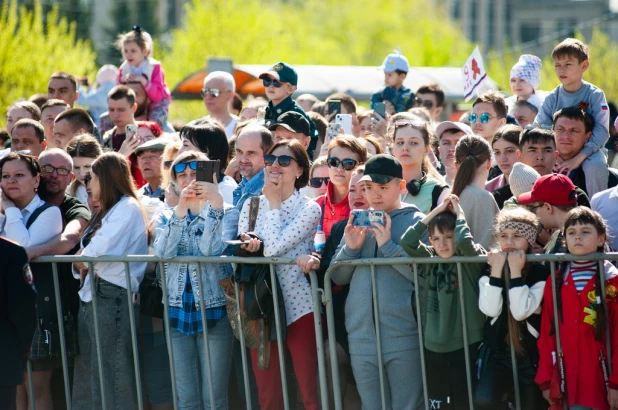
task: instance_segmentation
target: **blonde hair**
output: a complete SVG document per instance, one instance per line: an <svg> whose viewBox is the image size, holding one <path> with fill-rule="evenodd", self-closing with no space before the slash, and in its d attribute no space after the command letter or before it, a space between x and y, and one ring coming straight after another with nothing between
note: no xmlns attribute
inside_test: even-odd
<svg viewBox="0 0 618 410"><path fill-rule="evenodd" d="M164 164L167 161L172 161L182 146L182 142L178 141L174 141L174 142L167 144L163 152L161 162L161 172L162 178L161 187L165 188L169 185L171 178L171 166L169 169L165 169Z"/></svg>

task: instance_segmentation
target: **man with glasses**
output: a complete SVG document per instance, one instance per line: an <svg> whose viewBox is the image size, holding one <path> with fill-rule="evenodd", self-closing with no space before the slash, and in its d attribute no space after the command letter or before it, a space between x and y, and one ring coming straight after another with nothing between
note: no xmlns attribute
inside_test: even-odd
<svg viewBox="0 0 618 410"><path fill-rule="evenodd" d="M138 193L151 198L156 198L164 201L165 190L160 186L162 181L161 164L161 157L166 146L170 141L166 138L162 137L153 139L139 146L135 150L135 154L137 158L137 167L141 172L142 176L147 182L144 186L139 189Z"/></svg>
<svg viewBox="0 0 618 410"><path fill-rule="evenodd" d="M205 106L208 111L209 115L200 119L217 119L224 127L227 138L230 139L234 134L234 130L238 121L238 117L230 113L230 104L234 98L235 86L235 81L233 76L229 73L221 71L215 71L208 74L204 80L204 84L201 93Z"/></svg>
<svg viewBox="0 0 618 410"><path fill-rule="evenodd" d="M433 122L440 122L440 115L443 110L445 99L445 94L442 88L436 83L431 83L419 87L415 95L415 105L418 107L425 107L430 113Z"/></svg>

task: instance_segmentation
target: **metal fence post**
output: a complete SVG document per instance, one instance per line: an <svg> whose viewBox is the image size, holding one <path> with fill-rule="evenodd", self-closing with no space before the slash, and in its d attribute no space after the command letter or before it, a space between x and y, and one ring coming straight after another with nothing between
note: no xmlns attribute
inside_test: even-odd
<svg viewBox="0 0 618 410"><path fill-rule="evenodd" d="M612 361L611 338L609 322L609 316L607 308L606 297L606 282L604 264L604 260L599 260L599 270L601 290L601 302L606 315L605 315L608 322L605 325L606 340L607 362L608 374L612 375Z"/></svg>
<svg viewBox="0 0 618 410"><path fill-rule="evenodd" d="M198 289L197 299L200 305L201 319L204 337L204 343L206 364L208 375L208 385L210 396L210 403L211 409L216 409L215 403L214 392L212 377L212 373L211 360L209 346L207 322L203 294L203 287L202 272L201 268L202 266L201 262L197 262L197 267ZM204 377L203 373L201 376Z"/></svg>
<svg viewBox="0 0 618 410"><path fill-rule="evenodd" d="M164 312L164 330L166 334L166 342L168 353L168 357L170 368L171 383L174 409L178 409L177 396L177 391L174 361L174 355L172 347L171 332L169 321L169 304L167 291L166 274L167 276L166 269L167 267L166 263L160 263L159 265L161 273L161 282L163 298Z"/></svg>
<svg viewBox="0 0 618 410"><path fill-rule="evenodd" d="M505 302L507 321L507 326L509 337L509 341L512 367L514 391L515 397L515 404L517 410L521 410L521 404L520 389L518 375L517 359L516 354L513 343L513 336L508 328L508 321L511 314L510 311L510 301L509 297L510 283L510 271L508 261L506 261L504 267L503 273L505 284Z"/></svg>
<svg viewBox="0 0 618 410"><path fill-rule="evenodd" d="M283 351L284 349L282 337L282 332L280 320L280 316L277 289L275 285L278 281L275 270L274 263L269 264L272 287L272 294L274 306L275 320L277 339L278 346L277 346L281 376L282 387L284 406L285 410L289 410L289 401L284 354Z"/></svg>
<svg viewBox="0 0 618 410"><path fill-rule="evenodd" d="M239 332L240 340L241 355L243 370L243 377L245 392L245 398L246 406L247 410L252 410L251 390L250 385L249 375L248 360L246 352L246 347L245 336L243 331L243 327L240 298L241 294L240 289L240 285L234 280L236 300L237 322L238 320L239 327L238 334Z"/></svg>
<svg viewBox="0 0 618 410"><path fill-rule="evenodd" d="M420 295L421 287L419 283L418 267L418 263L413 263L414 283L415 288L414 293L416 308L416 317L418 330L421 365L421 373L422 377L424 401L426 410L430 410L430 406L428 394L428 388L424 346L424 338L422 317L420 299Z"/></svg>
<svg viewBox="0 0 618 410"><path fill-rule="evenodd" d="M464 352L465 356L466 374L466 380L467 384L469 409L474 410L473 394L472 389L470 356L466 312L464 296L463 278L462 269L462 265L459 261L457 264L457 279L458 283L461 312L463 333Z"/></svg>
<svg viewBox="0 0 618 410"><path fill-rule="evenodd" d="M127 297L130 327L132 346L136 385L138 410L143 410L143 402L141 380L141 375L139 363L139 353L137 339L137 333L135 319L135 310L132 298L132 291L130 271L130 267L128 262L124 262L126 283L127 287L126 291Z"/></svg>
<svg viewBox="0 0 618 410"><path fill-rule="evenodd" d="M58 323L60 342L62 366L67 410L71 410L72 405L71 400L70 379L69 381L68 364L64 327L64 318L62 310L62 304L59 286L59 282L57 264L56 262L52 262L52 268L54 287L54 291L56 303L56 312L58 319ZM74 332L78 332L76 328Z"/></svg>
<svg viewBox="0 0 618 410"><path fill-rule="evenodd" d="M34 391L34 386L32 376L32 368L31 361L29 360L27 361L27 365L28 389L28 398L31 410L36 410L35 396Z"/></svg>
<svg viewBox="0 0 618 410"><path fill-rule="evenodd" d="M310 277L313 305L314 323L316 334L316 342L318 362L318 367L320 386L320 391L322 406L322 410L328 410L329 406L328 399L328 392L324 352L324 343L321 318L321 307L319 297L319 292L317 276L315 271L310 271L309 276Z"/></svg>
<svg viewBox="0 0 618 410"><path fill-rule="evenodd" d="M322 300L326 310L327 320L327 327L329 346L330 359L332 363L338 363L338 358L335 334L335 322L333 305L332 300L332 286L331 275L332 271L338 268L337 263L328 269L325 275L324 282L324 292ZM333 394L334 398L335 410L343 410L343 405L341 391L339 383L339 370L338 366L331 366L331 370Z"/></svg>
<svg viewBox="0 0 618 410"><path fill-rule="evenodd" d="M92 307L94 327L95 337L95 347L97 354L97 360L99 373L101 394L102 408L103 410L107 409L107 406L105 394L105 383L103 375L103 368L102 364L103 362L100 344L98 315L97 308L96 285L95 286L96 277L92 262L88 262L88 275L90 275L90 280L92 299Z"/></svg>
<svg viewBox="0 0 618 410"><path fill-rule="evenodd" d="M379 313L379 308L378 304L379 302L377 288L377 282L375 269L375 265L371 263L371 271L372 293L374 313L374 317L376 333L376 338L377 356L380 384L382 408L386 410L385 386L384 373L383 360L382 356L381 335Z"/></svg>
<svg viewBox="0 0 618 410"><path fill-rule="evenodd" d="M554 326L556 338L556 349L557 359L555 365L560 366L563 359L563 355L560 336L560 315L558 310L557 301L556 276L555 262L551 261L550 264L550 277L552 281L552 291L554 315ZM566 391L564 391L565 396L565 400L563 400L563 409L566 410L568 409L568 400L566 400Z"/></svg>

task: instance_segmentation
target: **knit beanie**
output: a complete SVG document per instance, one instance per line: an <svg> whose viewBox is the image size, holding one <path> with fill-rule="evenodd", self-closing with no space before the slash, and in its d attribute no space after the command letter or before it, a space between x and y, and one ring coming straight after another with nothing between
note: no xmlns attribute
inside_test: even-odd
<svg viewBox="0 0 618 410"><path fill-rule="evenodd" d="M540 174L533 168L520 162L516 162L513 166L509 178L510 188L515 198L524 193L532 191L532 188L537 179L540 178Z"/></svg>
<svg viewBox="0 0 618 410"><path fill-rule="evenodd" d="M521 78L527 82L536 90L540 83L540 73L542 65L541 59L535 55L525 54L520 56L519 60L512 68L510 72L510 79L517 78Z"/></svg>

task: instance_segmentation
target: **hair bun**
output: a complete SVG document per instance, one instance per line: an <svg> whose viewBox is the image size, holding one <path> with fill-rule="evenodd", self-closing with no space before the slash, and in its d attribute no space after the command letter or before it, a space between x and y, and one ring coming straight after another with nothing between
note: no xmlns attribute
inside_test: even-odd
<svg viewBox="0 0 618 410"><path fill-rule="evenodd" d="M134 25L131 29L137 33L141 33L142 31L141 27L137 25Z"/></svg>

